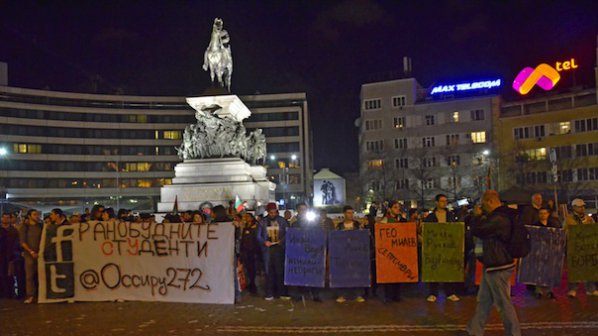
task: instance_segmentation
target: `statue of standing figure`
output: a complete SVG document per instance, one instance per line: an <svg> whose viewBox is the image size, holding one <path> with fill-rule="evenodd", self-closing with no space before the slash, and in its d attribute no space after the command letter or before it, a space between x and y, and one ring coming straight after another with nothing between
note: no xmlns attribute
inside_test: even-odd
<svg viewBox="0 0 598 336"><path fill-rule="evenodd" d="M230 45L230 38L227 31L223 29L223 20L217 17L214 21L210 42L204 54L204 61L203 68L206 72L209 67L212 82L214 81L214 77L216 76L221 87L226 87L230 93L231 80L233 68L233 63Z"/></svg>

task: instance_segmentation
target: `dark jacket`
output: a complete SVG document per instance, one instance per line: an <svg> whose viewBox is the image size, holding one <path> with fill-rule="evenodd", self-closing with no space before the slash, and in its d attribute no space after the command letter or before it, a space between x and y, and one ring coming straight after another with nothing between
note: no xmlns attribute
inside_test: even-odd
<svg viewBox="0 0 598 336"><path fill-rule="evenodd" d="M543 225L539 220L532 224L530 225L534 226L543 227L557 228L561 228L559 221L552 217L549 217L547 221L547 225Z"/></svg>
<svg viewBox="0 0 598 336"><path fill-rule="evenodd" d="M520 221L522 225L531 225L539 220L539 210L534 207L530 205L531 206L528 206L524 207L521 213L521 219Z"/></svg>
<svg viewBox="0 0 598 336"><path fill-rule="evenodd" d="M361 229L361 226L359 222L355 220L353 220L353 230L356 230ZM345 228L344 221L343 221L339 223L336 229L339 230L345 230Z"/></svg>
<svg viewBox="0 0 598 336"><path fill-rule="evenodd" d="M483 253L481 261L487 271L507 269L514 266L513 259L508 250L507 245L510 240L513 214L513 210L505 206L502 206L497 208L492 212L486 216L479 217L472 219L472 232L474 236L480 238L483 244Z"/></svg>
<svg viewBox="0 0 598 336"><path fill-rule="evenodd" d="M449 223L454 222L458 222L459 220L457 215L453 212L446 209L446 222ZM424 220L424 222L438 222L438 219L436 215L436 209L434 209Z"/></svg>
<svg viewBox="0 0 598 336"><path fill-rule="evenodd" d="M263 244L269 240L268 235L267 228L270 224L270 218L266 215L259 223L258 227L257 236L256 238L263 252L266 252L268 248ZM286 231L289 225L287 221L282 217L277 215L274 219L278 224L279 230L279 243L284 249L285 243Z"/></svg>
<svg viewBox="0 0 598 336"><path fill-rule="evenodd" d="M247 226L242 229L241 238L241 254L252 254L256 253L259 249L258 247L257 236L258 227L257 223L253 223Z"/></svg>

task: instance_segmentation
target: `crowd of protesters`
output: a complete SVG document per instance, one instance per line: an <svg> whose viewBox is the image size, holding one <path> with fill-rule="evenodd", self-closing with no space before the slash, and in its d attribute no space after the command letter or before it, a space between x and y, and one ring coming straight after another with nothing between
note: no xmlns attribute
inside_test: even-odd
<svg viewBox="0 0 598 336"><path fill-rule="evenodd" d="M498 202L492 210L485 209L482 202L471 207L465 206L449 210L447 196L440 194L435 197L435 208L429 211L405 210L400 202L394 201L372 203L367 216L361 219L355 219L355 210L350 206L343 207L343 216L335 222L322 210L315 217L306 203L297 204L295 214L287 210L280 214L276 203L268 203L264 213L257 215L247 211L240 211L231 204L227 207L220 205L207 209L168 214L163 218L162 223L194 222L233 222L235 226L235 264L243 269L245 289L252 294L262 293L267 301L279 298L285 300L308 297L317 302L321 301L321 288L309 287L289 287L284 284L285 235L288 228L335 230L370 230L372 285L368 288L352 288L332 291L337 303L343 303L349 299L361 302L376 296L378 288L383 291L382 301L387 302L401 301L401 284L377 284L374 247L374 225L378 222L399 225L403 222L416 222L418 230L418 251L421 257L422 223L465 222L464 283L427 283L426 301L435 302L439 296L439 288L444 288L447 301L459 302L461 294L475 294L478 290L475 279L476 243L484 240L484 234L476 233L476 226L482 227L478 219L500 208L510 220L519 220L522 224L566 229L568 226L595 223L594 219L585 212L585 202L580 199L572 200L570 213L566 216L559 212L552 201L544 202L541 194L534 194L529 205L523 207L521 211L508 211ZM76 212L67 217L61 209L54 209L42 219L40 211L29 210L24 216L20 213L3 213L0 229L0 298L23 298L25 303L35 302L37 287L37 268L42 230L45 224L50 232L60 225L90 221L110 221L149 222L157 220L152 214L137 214L124 209L117 210L96 204L92 209L86 209L82 214ZM533 288L537 297L555 298L552 289L539 286ZM598 296L595 283L589 282L584 285L588 296ZM568 297L575 298L579 284L569 284ZM236 291L236 301L240 300L240 292ZM238 277L235 277L236 288L239 288ZM484 259L478 254L477 259Z"/></svg>

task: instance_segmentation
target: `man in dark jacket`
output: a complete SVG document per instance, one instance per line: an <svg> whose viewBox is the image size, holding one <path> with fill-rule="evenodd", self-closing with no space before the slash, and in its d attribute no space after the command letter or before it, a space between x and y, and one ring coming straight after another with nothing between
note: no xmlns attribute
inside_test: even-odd
<svg viewBox="0 0 598 336"><path fill-rule="evenodd" d="M435 196L436 205L435 209L423 220L427 223L446 223L457 222L459 221L457 215L453 212L447 209L448 199L445 194L439 194ZM457 285L453 283L443 283L447 299L447 300L455 302L461 300L457 295ZM428 302L435 302L439 294L439 285L442 284L433 282L429 284L429 291L427 299Z"/></svg>
<svg viewBox="0 0 598 336"><path fill-rule="evenodd" d="M266 274L266 300L270 301L277 297L287 300L291 298L287 294L287 289L284 284L284 267L286 231L289 225L287 221L279 215L276 203L271 202L266 205L267 215L260 221L256 238L262 250L263 256L264 266Z"/></svg>
<svg viewBox="0 0 598 336"><path fill-rule="evenodd" d="M510 240L512 228L511 215L508 207L502 205L498 193L493 190L489 190L484 193L481 200L483 212L487 215L474 219L472 226L472 234L481 240L482 246L476 245L476 253L480 258L483 265L483 272L477 298L478 302L474 316L467 325L467 332L471 335L483 335L485 326L492 308L495 304L502 319L506 335L520 336L521 334L518 318L510 297L510 281L515 265L514 261L509 252L507 245Z"/></svg>

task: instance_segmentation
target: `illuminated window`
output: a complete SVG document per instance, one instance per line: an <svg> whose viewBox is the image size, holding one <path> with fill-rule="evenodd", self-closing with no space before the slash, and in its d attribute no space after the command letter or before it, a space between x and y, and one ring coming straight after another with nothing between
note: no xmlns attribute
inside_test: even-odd
<svg viewBox="0 0 598 336"><path fill-rule="evenodd" d="M131 163L125 163L125 166L124 171L127 172L145 172L150 171L152 165L150 163L144 162L135 162Z"/></svg>
<svg viewBox="0 0 598 336"><path fill-rule="evenodd" d="M139 179L141 180L137 180L137 187L140 188L150 188L152 185L151 180L143 180Z"/></svg>
<svg viewBox="0 0 598 336"><path fill-rule="evenodd" d="M484 131L480 132L472 132L471 134L471 138L473 143L485 143L486 141L486 132Z"/></svg>
<svg viewBox="0 0 598 336"><path fill-rule="evenodd" d="M147 115L129 115L128 118L128 122L139 123L147 123Z"/></svg>
<svg viewBox="0 0 598 336"><path fill-rule="evenodd" d="M14 153L27 154L38 154L42 152L42 149L40 144L15 144L14 143L13 148Z"/></svg>
<svg viewBox="0 0 598 336"><path fill-rule="evenodd" d="M161 183L159 184L163 186L164 185L168 185L172 184L172 179L163 179L165 178L157 180Z"/></svg>
<svg viewBox="0 0 598 336"><path fill-rule="evenodd" d="M178 140L182 138L182 134L181 131L163 131L163 138L165 139Z"/></svg>
<svg viewBox="0 0 598 336"><path fill-rule="evenodd" d="M567 122L560 122L559 125L559 134L569 134L571 131L571 124L568 120Z"/></svg>
<svg viewBox="0 0 598 336"><path fill-rule="evenodd" d="M286 162L284 161L278 161L277 166L278 164L278 168L282 169L286 168Z"/></svg>
<svg viewBox="0 0 598 336"><path fill-rule="evenodd" d="M521 156L525 157L529 160L545 160L547 157L547 152L546 148L534 148L536 149L531 149L523 151Z"/></svg>
<svg viewBox="0 0 598 336"><path fill-rule="evenodd" d="M459 121L459 112L453 112L451 115L451 121L455 123L458 123Z"/></svg>
<svg viewBox="0 0 598 336"><path fill-rule="evenodd" d="M447 156L447 166L452 167L461 165L460 164L460 156L458 155L450 155L452 156Z"/></svg>
<svg viewBox="0 0 598 336"><path fill-rule="evenodd" d="M394 128L401 129L405 127L406 127L406 122L405 117L394 117L394 122L393 124Z"/></svg>
<svg viewBox="0 0 598 336"><path fill-rule="evenodd" d="M380 159L376 160L369 160L368 163L368 168L373 169L381 168L383 165L383 161Z"/></svg>

